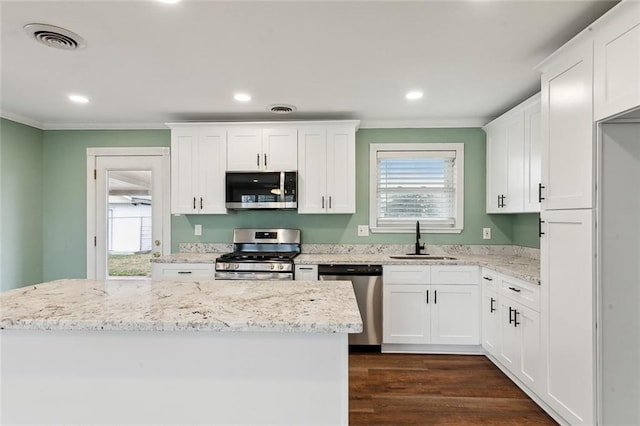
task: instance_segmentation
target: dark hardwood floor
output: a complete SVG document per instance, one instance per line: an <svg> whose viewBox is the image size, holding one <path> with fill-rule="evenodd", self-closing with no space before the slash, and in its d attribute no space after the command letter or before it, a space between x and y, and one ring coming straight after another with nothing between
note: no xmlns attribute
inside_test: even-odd
<svg viewBox="0 0 640 426"><path fill-rule="evenodd" d="M555 421L551 418L484 356L427 355L365 353L351 353L349 359L349 425L431 425L438 424L461 425L556 425Z"/></svg>

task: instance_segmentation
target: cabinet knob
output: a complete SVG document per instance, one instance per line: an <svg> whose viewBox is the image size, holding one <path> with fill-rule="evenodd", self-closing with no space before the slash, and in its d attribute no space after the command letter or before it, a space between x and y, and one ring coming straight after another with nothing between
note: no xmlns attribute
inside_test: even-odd
<svg viewBox="0 0 640 426"><path fill-rule="evenodd" d="M153 255L153 257L160 257L160 253L158 252L154 252Z"/></svg>
<svg viewBox="0 0 640 426"><path fill-rule="evenodd" d="M156 246L160 246L161 243L160 240L155 240L154 243Z"/></svg>

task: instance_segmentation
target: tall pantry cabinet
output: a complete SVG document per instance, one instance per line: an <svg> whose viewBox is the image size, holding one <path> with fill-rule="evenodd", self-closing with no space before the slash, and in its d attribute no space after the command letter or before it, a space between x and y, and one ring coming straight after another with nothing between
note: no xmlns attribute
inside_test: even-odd
<svg viewBox="0 0 640 426"><path fill-rule="evenodd" d="M602 293L614 297L611 288L619 285L619 281L633 277L637 286L640 275L637 265L624 265L619 262L603 263L609 247L619 247L622 239L640 255L636 224L619 231L617 244L607 245L598 240L611 240L612 236L601 229L608 222L610 230L619 229L616 219L602 222L603 200L614 199L616 204L608 206L611 213L621 207L626 213L609 215L637 222L639 217L636 179L639 174L627 173L628 185L613 184L603 173L603 133L600 119L609 119L640 106L640 66L640 2L625 0L541 64L542 80L542 199L540 223L541 253L541 308L543 367L544 375L539 396L565 422L572 424L636 424L640 421L638 380L632 385L621 379L614 385L607 382L609 376L637 376L637 358L632 363L614 365L606 358L629 350L621 345L614 351L603 349L602 343L609 341L600 335L608 330L602 319L612 318L616 325L608 328L614 334L640 335L637 314L640 305L637 291L617 294L626 315L609 314L620 308L614 303L603 305ZM622 132L628 142L639 134L637 128ZM603 409L602 395L610 392L610 406ZM625 416L614 417L603 415L607 408L612 412L624 412ZM639 122L640 116L637 112L625 120ZM631 348L637 346L640 339L636 338ZM636 302L625 302L630 298Z"/></svg>
<svg viewBox="0 0 640 426"><path fill-rule="evenodd" d="M542 79L542 142L543 156L541 222L541 246L542 348L546 364L543 397L551 407L572 424L593 424L595 417L595 359L594 272L593 268L594 242L592 235L593 222L594 164L592 93L592 71L593 57L591 43L584 42L564 50L544 64Z"/></svg>

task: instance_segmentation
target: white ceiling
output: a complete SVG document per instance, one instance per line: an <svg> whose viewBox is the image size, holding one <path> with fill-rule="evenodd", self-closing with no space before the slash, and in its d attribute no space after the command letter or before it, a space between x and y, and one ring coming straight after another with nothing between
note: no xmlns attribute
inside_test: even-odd
<svg viewBox="0 0 640 426"><path fill-rule="evenodd" d="M481 126L539 90L539 75L533 67L616 3L602 0L474 1L210 1L185 0L173 5L152 1L1 1L1 112L4 117L45 129L104 128L165 128L164 122L242 120L361 119L363 127ZM30 23L47 23L68 29L84 37L88 46L76 51L62 51L39 44L27 36L22 27ZM299 110L292 115L275 115L267 111L267 106L276 103L294 104ZM92 102L79 106L66 100L70 93L85 93ZM423 90L423 99L409 102L404 96L408 90ZM243 104L232 99L235 92L251 93L252 101Z"/></svg>

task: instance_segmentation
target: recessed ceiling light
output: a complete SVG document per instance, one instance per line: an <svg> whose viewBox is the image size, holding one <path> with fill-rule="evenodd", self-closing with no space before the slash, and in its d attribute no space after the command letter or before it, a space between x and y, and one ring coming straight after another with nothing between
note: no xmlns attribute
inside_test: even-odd
<svg viewBox="0 0 640 426"><path fill-rule="evenodd" d="M68 99L72 101L72 102L84 104L89 102L89 100L86 96L74 94L68 96Z"/></svg>
<svg viewBox="0 0 640 426"><path fill-rule="evenodd" d="M234 95L234 99L241 102L246 102L251 100L251 96L247 94L241 93L239 93Z"/></svg>
<svg viewBox="0 0 640 426"><path fill-rule="evenodd" d="M167 4L174 4L179 2L182 0L158 0L159 2Z"/></svg>
<svg viewBox="0 0 640 426"><path fill-rule="evenodd" d="M407 99L411 100L415 100L419 99L423 97L423 93L419 91L411 91L413 92L409 92L405 95Z"/></svg>

